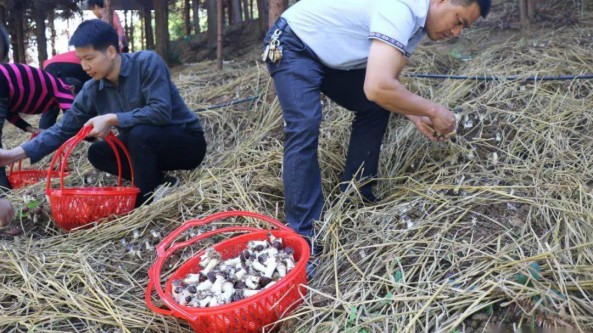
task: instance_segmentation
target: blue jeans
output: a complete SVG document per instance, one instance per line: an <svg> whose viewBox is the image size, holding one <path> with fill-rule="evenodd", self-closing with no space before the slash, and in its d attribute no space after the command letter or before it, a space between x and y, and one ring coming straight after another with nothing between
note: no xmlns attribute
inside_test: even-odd
<svg viewBox="0 0 593 333"><path fill-rule="evenodd" d="M59 107L54 107L49 109L44 113L42 113L39 123L39 128L44 130L47 129L55 124L59 115L60 109Z"/></svg>
<svg viewBox="0 0 593 333"><path fill-rule="evenodd" d="M283 172L286 217L288 225L298 233L306 237L314 236L313 221L320 220L324 201L321 185L321 175L318 160L318 137L322 117L321 96L322 92L342 107L355 112L343 179L347 181L353 180L371 180L377 176L380 149L389 118L390 112L367 99L363 90L365 74L365 69L345 71L332 69L322 64L313 51L298 38L290 29L285 20L280 18L267 34L264 40L264 47L269 41L272 33L277 29L284 30L279 39L283 49L283 58L279 63L273 64L268 61L268 70L273 79L285 121L285 134ZM361 188L361 194L367 198L374 198L372 191L372 180Z"/></svg>

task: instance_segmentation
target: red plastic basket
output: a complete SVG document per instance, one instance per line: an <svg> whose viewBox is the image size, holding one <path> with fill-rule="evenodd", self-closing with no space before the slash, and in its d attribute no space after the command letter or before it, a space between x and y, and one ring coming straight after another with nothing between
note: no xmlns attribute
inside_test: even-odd
<svg viewBox="0 0 593 333"><path fill-rule="evenodd" d="M18 161L20 162L11 164L7 178L12 188L16 189L28 186L36 183L47 178L51 169L40 169L31 167L29 168L22 168L22 161ZM57 172L51 172L51 177L54 178L58 176ZM65 175L68 175L68 165L66 167ZM38 134L32 134L31 139L35 138Z"/></svg>
<svg viewBox="0 0 593 333"><path fill-rule="evenodd" d="M271 328L272 324L291 313L301 303L306 292L305 286L307 281L306 266L310 253L309 245L302 237L278 221L257 213L240 211L231 211L215 214L199 220L188 221L165 238L157 247L157 259L149 271L149 280L145 295L145 300L148 307L158 313L186 319L195 332L219 333L258 332ZM271 287L262 291L255 295L229 304L208 308L194 308L180 305L172 298L172 282L183 278L190 273L198 273L201 269L199 265L200 257L204 252L198 253L180 266L167 281L163 291L161 284L161 273L166 260L175 252L199 241L223 233L236 233L245 232L248 233L230 238L213 246L215 250L221 253L223 260L237 256L247 245L249 241L267 239L269 233L282 238L285 245L293 248L296 262L295 268ZM281 230L267 230L250 227L225 227L201 234L186 241L173 243L182 233L193 227L205 225L229 217L252 217L269 223ZM154 305L151 296L154 289L168 309L164 309Z"/></svg>
<svg viewBox="0 0 593 333"><path fill-rule="evenodd" d="M59 148L51 161L50 170L54 170L56 163L60 160L58 171L60 182L60 188L51 188L51 177L47 177L46 193L49 199L51 210L57 225L68 231L96 221L101 221L113 216L124 214L134 209L137 195L140 191L134 184L134 175L129 154L125 146L111 133L105 137L105 140L113 150L118 164L118 186L110 187L80 187L64 188L64 182L67 166L67 160L73 150L88 134L93 129L89 125L81 129L78 134L70 139ZM120 148L124 153L129 164L132 186L122 186L122 171L120 155L116 147ZM59 158L62 154L64 158Z"/></svg>

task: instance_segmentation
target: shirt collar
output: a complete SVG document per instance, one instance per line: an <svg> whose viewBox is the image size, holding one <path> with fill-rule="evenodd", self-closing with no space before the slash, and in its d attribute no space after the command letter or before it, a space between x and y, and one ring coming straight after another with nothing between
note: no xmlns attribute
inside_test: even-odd
<svg viewBox="0 0 593 333"><path fill-rule="evenodd" d="M129 76L131 72L131 65L127 55L125 54L121 54L121 61L122 61L120 70L119 77L124 77L124 78ZM103 90L106 85L109 86L113 86L113 84L105 78L104 78L100 80L99 85L99 90Z"/></svg>

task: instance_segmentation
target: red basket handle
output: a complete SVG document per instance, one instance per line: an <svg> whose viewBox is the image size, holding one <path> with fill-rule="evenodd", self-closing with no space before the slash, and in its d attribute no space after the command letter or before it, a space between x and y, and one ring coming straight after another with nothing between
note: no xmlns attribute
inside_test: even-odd
<svg viewBox="0 0 593 333"><path fill-rule="evenodd" d="M10 166L9 174L15 171L19 172L22 171L22 160L19 160L18 163L12 163ZM38 133L33 133L30 138L29 141L35 138L35 137L39 135ZM69 165L66 164L66 172L69 172ZM47 172L52 173L52 171L50 168ZM15 169L15 164L17 165L16 170Z"/></svg>
<svg viewBox="0 0 593 333"><path fill-rule="evenodd" d="M166 237L163 240L157 247L157 259L148 272L149 278L148 285L145 295L145 302L150 309L158 313L166 315L170 315L176 312L186 319L192 321L196 320L197 316L188 312L163 291L160 281L160 277L165 260L173 253L179 249L193 244L199 241L213 236L219 234L233 232L257 232L263 230L252 227L226 227L203 233L192 238L184 242L177 243L173 246L169 247L173 241L185 231L193 227L208 224L218 220L230 217L250 217L259 219L269 223L282 230L293 232L294 231L280 222L274 219L258 213L243 211L228 211L211 215L201 219L191 220L186 222ZM163 309L154 305L151 297L154 288L160 298L169 309Z"/></svg>
<svg viewBox="0 0 593 333"><path fill-rule="evenodd" d="M167 258L183 245L190 245L201 240L220 234L226 233L247 232L256 232L262 230L252 227L226 227L207 232L204 233L182 243L177 244L161 255L158 256L155 262L148 272L149 278L147 289L145 295L145 302L150 309L158 313L166 315L170 315L176 312L181 314L186 319L192 321L196 320L197 316L188 312L176 302L167 295L165 293L160 283L160 276L162 272L162 268ZM153 304L151 296L154 288L161 299L169 309L163 309Z"/></svg>
<svg viewBox="0 0 593 333"><path fill-rule="evenodd" d="M51 173L59 159L60 190L64 190L64 172L69 172L67 161L68 158L74 149L92 130L92 126L84 126L77 134L65 142L57 151L50 164L50 173L48 173L48 177L46 185L46 192L49 193L51 186ZM118 167L118 185L121 186L122 182L122 168L120 155L116 147L119 147L124 153L127 159L129 166L132 186L134 186L134 173L129 152L123 143L111 132L105 137L105 140L114 152Z"/></svg>

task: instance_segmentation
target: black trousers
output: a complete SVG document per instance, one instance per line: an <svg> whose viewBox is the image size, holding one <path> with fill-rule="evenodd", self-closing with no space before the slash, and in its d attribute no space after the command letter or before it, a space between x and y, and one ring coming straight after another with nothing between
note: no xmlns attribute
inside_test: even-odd
<svg viewBox="0 0 593 333"><path fill-rule="evenodd" d="M207 146L202 132L192 132L175 125L163 126L137 125L117 136L129 150L135 177L135 185L141 190L136 203L137 207L143 204L152 194L156 187L163 183L163 179L165 171L180 170L192 170L199 166L205 155ZM118 174L117 162L113 151L105 141L101 141L91 144L88 153L88 158L92 165L100 170L114 175ZM122 162L122 177L131 180L128 163L120 149L120 155Z"/></svg>

